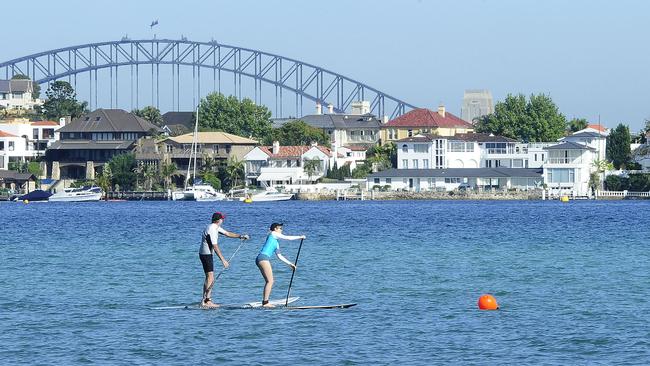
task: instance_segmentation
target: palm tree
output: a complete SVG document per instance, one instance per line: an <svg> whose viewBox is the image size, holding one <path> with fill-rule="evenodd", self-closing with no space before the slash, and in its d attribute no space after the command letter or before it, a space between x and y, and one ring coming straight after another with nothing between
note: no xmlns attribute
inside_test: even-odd
<svg viewBox="0 0 650 366"><path fill-rule="evenodd" d="M244 165L243 161L239 161L234 157L228 160L228 164L226 168L226 175L229 179L231 188L238 186L239 179L243 179L244 171Z"/></svg>
<svg viewBox="0 0 650 366"><path fill-rule="evenodd" d="M307 159L304 161L303 168L304 170L307 174L310 181L311 181L311 177L314 176L317 171L320 171L321 166L321 160L317 157L316 157L312 159Z"/></svg>
<svg viewBox="0 0 650 366"><path fill-rule="evenodd" d="M165 189L169 188L171 184L171 178L176 175L177 167L175 163L171 162L172 163L163 163L160 167L160 174L162 177L164 181L164 185Z"/></svg>
<svg viewBox="0 0 650 366"><path fill-rule="evenodd" d="M145 179L145 188L150 191L152 189L153 181L157 174L157 170L154 165L148 164L146 166L145 164L143 175Z"/></svg>
<svg viewBox="0 0 650 366"><path fill-rule="evenodd" d="M144 177L145 167L144 163L141 160L136 166L136 167L132 169L136 176L136 190L139 189L139 184L141 176L142 177Z"/></svg>
<svg viewBox="0 0 650 366"><path fill-rule="evenodd" d="M111 173L110 165L106 164L101 174L95 179L95 183L104 191L105 196L105 200L108 200L108 192L111 187L112 171Z"/></svg>

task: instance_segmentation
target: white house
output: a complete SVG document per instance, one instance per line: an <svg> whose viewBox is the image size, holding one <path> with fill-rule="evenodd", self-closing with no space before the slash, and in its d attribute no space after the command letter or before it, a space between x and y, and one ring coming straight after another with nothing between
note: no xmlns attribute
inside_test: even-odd
<svg viewBox="0 0 650 366"><path fill-rule="evenodd" d="M53 143L58 140L58 129L62 127L59 123L51 121L43 121L31 122L25 119L16 119L14 120L0 123L0 169L8 169L11 162L24 162L29 161L36 157L44 155L47 148Z"/></svg>
<svg viewBox="0 0 650 366"><path fill-rule="evenodd" d="M42 105L42 101L39 99L35 99L32 97L33 89L33 81L25 79L15 79L11 80L0 80L0 107L9 111L33 110L35 106Z"/></svg>
<svg viewBox="0 0 650 366"><path fill-rule="evenodd" d="M599 151L594 148L580 143L572 142L564 142L562 143L545 148L548 152L548 157L544 165L544 181L551 192L558 195L563 194L573 194L577 196L590 196L589 183L590 175L595 169L594 163L598 158Z"/></svg>
<svg viewBox="0 0 650 366"><path fill-rule="evenodd" d="M329 148L317 145L305 146L281 146L277 141L271 146L260 146L256 147L244 156L246 184L271 186L313 182L325 175L329 167L333 166L334 162L339 166L350 161L345 156L335 153ZM316 167L311 173L304 168L307 161L317 161Z"/></svg>

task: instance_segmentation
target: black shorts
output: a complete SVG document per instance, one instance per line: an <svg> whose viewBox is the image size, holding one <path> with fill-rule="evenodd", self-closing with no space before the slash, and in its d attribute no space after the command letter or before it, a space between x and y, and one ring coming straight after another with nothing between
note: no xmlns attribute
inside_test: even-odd
<svg viewBox="0 0 650 366"><path fill-rule="evenodd" d="M213 256L212 254L204 255L206 254L199 254L200 259L205 273L212 272L214 271Z"/></svg>

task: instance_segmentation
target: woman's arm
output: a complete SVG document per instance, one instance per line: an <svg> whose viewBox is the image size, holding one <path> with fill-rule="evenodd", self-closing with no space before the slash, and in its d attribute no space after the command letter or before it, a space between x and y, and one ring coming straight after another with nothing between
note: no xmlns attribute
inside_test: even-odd
<svg viewBox="0 0 650 366"><path fill-rule="evenodd" d="M282 233L274 232L273 231L273 235L277 238L280 239L289 240L293 240L306 239L306 237L305 235L295 236L283 235Z"/></svg>
<svg viewBox="0 0 650 366"><path fill-rule="evenodd" d="M279 259L286 264L291 268L294 270L296 269L296 266L284 257L281 253L277 252L276 251L276 255L278 258Z"/></svg>

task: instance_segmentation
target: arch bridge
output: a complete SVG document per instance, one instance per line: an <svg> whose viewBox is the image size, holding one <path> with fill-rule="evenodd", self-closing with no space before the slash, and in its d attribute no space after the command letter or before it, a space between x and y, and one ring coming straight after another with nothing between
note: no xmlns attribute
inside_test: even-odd
<svg viewBox="0 0 650 366"><path fill-rule="evenodd" d="M25 74L41 86L56 80L67 79L78 94L83 92L92 110L101 106L120 107L129 97L131 109L139 108L146 94L151 97L151 104L159 108L161 99L169 104L170 97L172 110L181 110L181 98L190 99L187 90L191 89L193 109L206 91L222 91L223 83L232 86L232 94L239 98L249 97L259 104L275 99L275 117L284 117L283 109L288 109L295 103L296 116L302 115L304 100L333 106L334 111L341 113L349 109L354 101L369 100L371 112L379 117L386 116L392 119L416 107L404 101L391 96L363 83L314 65L290 58L257 50L221 44L215 41L201 42L162 39L132 40L125 38L119 41L100 42L62 48L29 55L0 63L0 77L8 79L17 74ZM233 77L228 81L222 79L222 72Z"/></svg>

